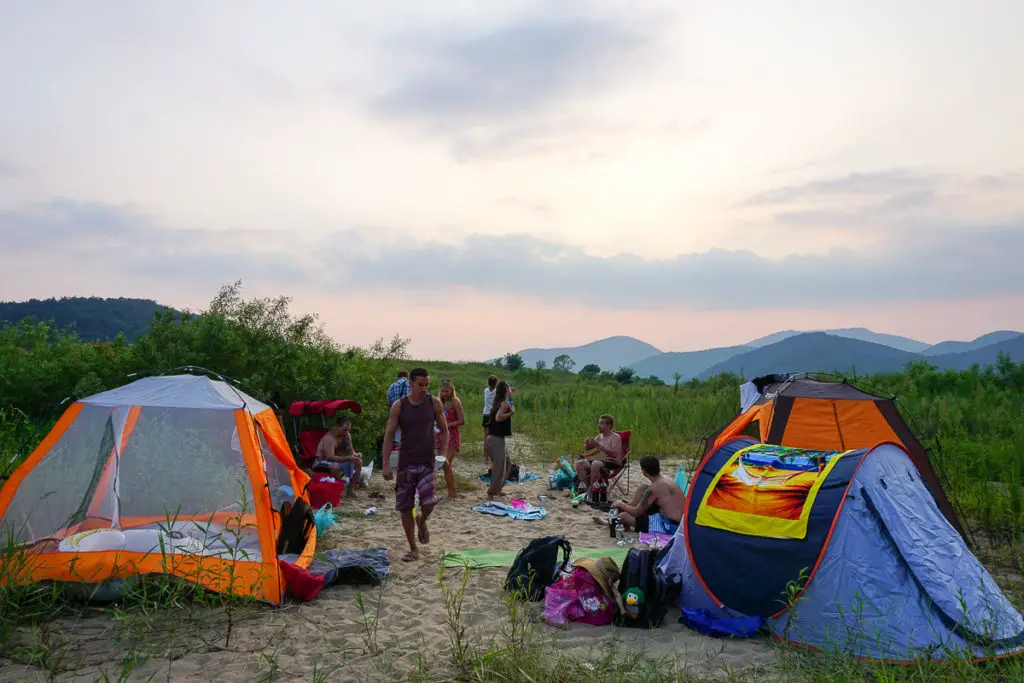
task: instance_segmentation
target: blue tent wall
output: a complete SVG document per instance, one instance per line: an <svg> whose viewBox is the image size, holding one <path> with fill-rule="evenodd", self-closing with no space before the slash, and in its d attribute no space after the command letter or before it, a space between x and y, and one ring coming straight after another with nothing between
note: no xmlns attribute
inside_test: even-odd
<svg viewBox="0 0 1024 683"><path fill-rule="evenodd" d="M863 462L854 479L831 540L814 577L794 607L768 623L775 637L797 644L874 659L908 661L924 657L944 659L954 656L986 657L1024 651L1024 620L939 510L906 452L897 445L883 445L873 450ZM721 617L738 616L725 606L717 605L696 578L681 536L677 537L662 559L662 567L682 574L684 588L678 606L708 609ZM757 567L737 567L737 580L756 580Z"/></svg>

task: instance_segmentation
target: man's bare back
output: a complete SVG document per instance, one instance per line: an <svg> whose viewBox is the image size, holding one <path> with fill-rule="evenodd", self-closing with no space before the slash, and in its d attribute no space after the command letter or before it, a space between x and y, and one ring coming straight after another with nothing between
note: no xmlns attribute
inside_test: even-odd
<svg viewBox="0 0 1024 683"><path fill-rule="evenodd" d="M651 503L657 503L660 514L674 522L678 522L682 519L685 509L685 495L677 483L665 475L660 474L650 482Z"/></svg>

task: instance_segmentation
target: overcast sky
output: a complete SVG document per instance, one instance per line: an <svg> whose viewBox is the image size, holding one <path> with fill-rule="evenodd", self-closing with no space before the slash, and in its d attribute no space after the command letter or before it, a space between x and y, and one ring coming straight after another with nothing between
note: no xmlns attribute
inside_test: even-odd
<svg viewBox="0 0 1024 683"><path fill-rule="evenodd" d="M782 329L865 326L930 342L971 338L995 329L1024 329L1024 52L1024 3L1013 0L614 2L215 2L0 2L0 299L77 295L142 297L201 310L222 285L242 278L244 296L289 294L297 312L316 312L339 343L362 344L400 332L419 358L482 359L528 346L563 346L625 333L676 351L739 343Z"/></svg>

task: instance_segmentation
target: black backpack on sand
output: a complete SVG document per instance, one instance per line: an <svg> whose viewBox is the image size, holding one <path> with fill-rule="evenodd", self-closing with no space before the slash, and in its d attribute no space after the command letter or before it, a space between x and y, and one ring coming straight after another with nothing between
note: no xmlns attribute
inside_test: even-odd
<svg viewBox="0 0 1024 683"><path fill-rule="evenodd" d="M618 585L618 590L622 597L624 610L616 614L614 621L616 626L642 628L655 628L661 625L666 615L668 607L678 599L682 588L680 574L667 575L656 566L656 553L648 549L630 548L624 561Z"/></svg>
<svg viewBox="0 0 1024 683"><path fill-rule="evenodd" d="M304 549L310 533L315 533L316 524L313 510L302 498L298 498L293 504L286 502L282 505L280 513L281 521L281 526L276 549L278 555L287 554L301 554Z"/></svg>
<svg viewBox="0 0 1024 683"><path fill-rule="evenodd" d="M536 601L543 599L547 587L553 584L568 564L571 554L571 545L568 540L560 536L548 536L533 540L517 554L509 571L504 588L509 591L521 591L527 600ZM563 551L563 559L559 562L559 550Z"/></svg>

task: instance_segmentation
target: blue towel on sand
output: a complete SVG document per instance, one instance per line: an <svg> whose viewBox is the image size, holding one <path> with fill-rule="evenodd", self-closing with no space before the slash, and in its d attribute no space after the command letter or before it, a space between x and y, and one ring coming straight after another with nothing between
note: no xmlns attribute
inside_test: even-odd
<svg viewBox="0 0 1024 683"><path fill-rule="evenodd" d="M519 480L511 479L507 479L505 483L522 483L528 481L536 480L540 478L539 475L531 473L527 473L522 475ZM486 483L491 483L491 476L488 474L484 474L479 477L480 481Z"/></svg>
<svg viewBox="0 0 1024 683"><path fill-rule="evenodd" d="M513 519L522 520L529 520L542 519L547 515L547 511L543 508L539 508L528 504L525 510L515 508L508 504L491 501L476 505L472 509L473 511L496 516L507 516Z"/></svg>

